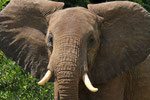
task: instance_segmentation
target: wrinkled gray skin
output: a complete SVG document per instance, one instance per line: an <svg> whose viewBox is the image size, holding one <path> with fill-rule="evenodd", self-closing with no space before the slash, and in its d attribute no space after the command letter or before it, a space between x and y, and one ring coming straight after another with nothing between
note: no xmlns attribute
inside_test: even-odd
<svg viewBox="0 0 150 100"><path fill-rule="evenodd" d="M150 57L148 56L150 53L150 14L138 4L126 1L120 1L104 3L92 5L93 4L88 5L88 9L80 7L69 8L61 10L64 4L59 2L54 2L46 0L11 0L10 4L2 11L0 13L0 48L6 55L14 60L33 76L41 79L47 70L52 70L55 83L55 100L150 100ZM82 75L87 72L94 86L100 89L95 93L90 92L82 82Z"/></svg>

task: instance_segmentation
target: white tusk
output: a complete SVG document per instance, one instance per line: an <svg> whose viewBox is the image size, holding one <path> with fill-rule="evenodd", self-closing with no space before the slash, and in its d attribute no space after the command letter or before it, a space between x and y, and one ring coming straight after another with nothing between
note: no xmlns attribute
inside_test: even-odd
<svg viewBox="0 0 150 100"><path fill-rule="evenodd" d="M98 88L93 87L93 86L90 81L88 76L87 73L85 73L82 78L83 78L84 83L89 90L93 92L97 92L98 90Z"/></svg>
<svg viewBox="0 0 150 100"><path fill-rule="evenodd" d="M41 81L38 82L38 85L44 85L47 81L48 83L48 81L51 77L52 76L52 72L49 70L48 70L45 75L41 80Z"/></svg>

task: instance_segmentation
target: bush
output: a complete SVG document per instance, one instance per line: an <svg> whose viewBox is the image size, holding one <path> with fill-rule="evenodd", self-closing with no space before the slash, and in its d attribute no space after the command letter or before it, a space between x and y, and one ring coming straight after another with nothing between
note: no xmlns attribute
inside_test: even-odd
<svg viewBox="0 0 150 100"><path fill-rule="evenodd" d="M72 7L80 6L85 7L87 6L87 4L91 3L90 0L52 0L55 1L64 2L65 4L65 8Z"/></svg>
<svg viewBox="0 0 150 100"><path fill-rule="evenodd" d="M7 59L5 55L0 51L0 100L34 100L53 100L54 96L54 87L52 83L47 83L46 85L42 86L37 85L38 80L34 78L28 73L26 72L14 62L9 59Z"/></svg>
<svg viewBox="0 0 150 100"><path fill-rule="evenodd" d="M1 10L8 4L10 0L0 0L0 10Z"/></svg>

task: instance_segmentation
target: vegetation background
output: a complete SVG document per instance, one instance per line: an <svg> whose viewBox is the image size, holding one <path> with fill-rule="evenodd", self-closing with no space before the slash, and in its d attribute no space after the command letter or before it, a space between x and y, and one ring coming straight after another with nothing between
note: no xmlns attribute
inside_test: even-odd
<svg viewBox="0 0 150 100"><path fill-rule="evenodd" d="M43 86L39 86L38 87L37 82L40 81L34 78L28 73L26 72L13 61L12 61L6 57L4 53L1 50L0 53L0 100L53 100L54 94L54 88L53 83L47 83L47 84ZM112 1L118 1L116 0L53 0L63 2L65 3L65 8L70 7L80 6L85 7L88 5L86 4L95 3L107 2ZM137 2L150 12L150 0L128 0L130 1ZM2 10L8 4L10 0L0 0L0 10Z"/></svg>

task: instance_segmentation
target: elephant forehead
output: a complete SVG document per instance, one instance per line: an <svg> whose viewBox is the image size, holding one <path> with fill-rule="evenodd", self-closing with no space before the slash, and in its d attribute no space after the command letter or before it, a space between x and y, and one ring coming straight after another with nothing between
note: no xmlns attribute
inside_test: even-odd
<svg viewBox="0 0 150 100"><path fill-rule="evenodd" d="M94 30L94 27L97 22L96 21L96 15L93 14L86 9L81 7L73 7L75 8L70 8L59 11L55 13L54 14L51 19L50 22L50 29L56 31L58 31L55 33L59 33L57 32L60 31L67 31L81 34L82 33L86 33L90 31Z"/></svg>

